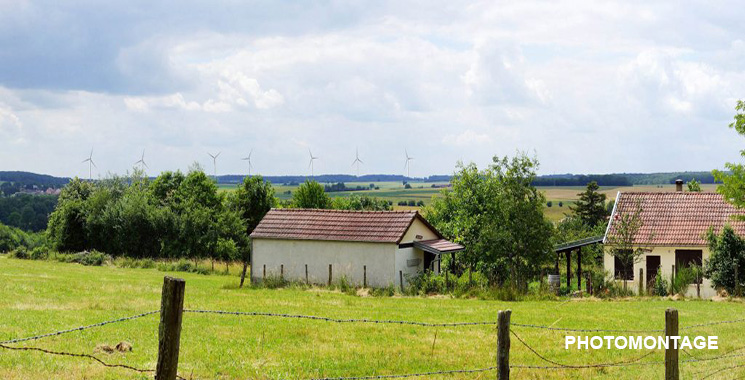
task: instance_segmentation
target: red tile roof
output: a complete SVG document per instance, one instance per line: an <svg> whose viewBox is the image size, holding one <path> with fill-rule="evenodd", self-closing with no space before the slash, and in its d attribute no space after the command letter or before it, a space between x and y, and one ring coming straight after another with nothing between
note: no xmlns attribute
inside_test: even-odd
<svg viewBox="0 0 745 380"><path fill-rule="evenodd" d="M459 244L451 242L445 239L432 239L434 240L429 240L414 242L415 246L424 248L422 249L428 251L435 253L444 253L460 251L465 249L465 247Z"/></svg>
<svg viewBox="0 0 745 380"><path fill-rule="evenodd" d="M272 209L265 216L250 236L255 238L317 240L399 243L413 221L417 218L434 231L437 235L442 236L416 211L358 211L336 210L306 209Z"/></svg>
<svg viewBox="0 0 745 380"><path fill-rule="evenodd" d="M734 220L732 216L745 214L725 201L721 194L715 193L689 192L656 193L648 192L626 192L618 194L615 207L608 230L607 236L612 236L615 232L615 226L613 222L619 215L634 212L638 203L642 208L641 216L643 225L635 239L638 243L656 246L702 246L707 244L703 234L712 226L719 231L724 225L729 224L740 234L745 234L745 222Z"/></svg>

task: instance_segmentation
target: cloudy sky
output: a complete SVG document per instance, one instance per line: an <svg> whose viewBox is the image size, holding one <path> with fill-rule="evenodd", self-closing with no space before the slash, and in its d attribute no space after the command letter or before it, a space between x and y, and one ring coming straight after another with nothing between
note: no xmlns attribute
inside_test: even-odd
<svg viewBox="0 0 745 380"><path fill-rule="evenodd" d="M308 173L308 148L317 156L316 173L353 173L351 165L358 147L364 173L403 173L405 148L413 158L411 176L451 173L457 160L487 165L493 155L510 155L520 150L537 153L543 174L709 170L736 159L745 141L728 128L737 98L745 98L745 30L742 7L735 2L551 2L361 1L280 2L276 1L133 1L129 2L0 0L0 170L21 170L68 176L87 176L88 167L81 163L93 147L94 176L126 172L145 150L150 175L163 170L185 169L195 161L212 170L208 152L219 152L218 173L245 173L243 157L253 150L254 171L269 175Z"/></svg>

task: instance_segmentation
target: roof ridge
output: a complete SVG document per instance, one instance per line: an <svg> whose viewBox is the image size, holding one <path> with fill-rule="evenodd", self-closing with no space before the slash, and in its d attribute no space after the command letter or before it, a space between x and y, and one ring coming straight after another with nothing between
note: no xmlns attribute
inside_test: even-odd
<svg viewBox="0 0 745 380"><path fill-rule="evenodd" d="M271 210L280 211L303 212L301 211L322 212L329 213L333 212L340 213L362 213L371 214L375 213L384 214L392 214L396 213L403 214L411 214L418 213L418 210L354 210L332 209L325 209L303 208L271 208Z"/></svg>

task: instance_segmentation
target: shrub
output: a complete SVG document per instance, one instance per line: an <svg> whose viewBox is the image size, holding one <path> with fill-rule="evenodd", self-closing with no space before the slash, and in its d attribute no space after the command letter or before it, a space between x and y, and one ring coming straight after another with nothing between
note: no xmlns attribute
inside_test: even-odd
<svg viewBox="0 0 745 380"><path fill-rule="evenodd" d="M660 296L667 296L668 294L669 284L662 274L660 268L658 268L655 280L654 287L654 294Z"/></svg>
<svg viewBox="0 0 745 380"><path fill-rule="evenodd" d="M734 267L745 268L745 239L737 235L731 226L725 226L719 235L715 234L713 229L709 229L706 236L711 254L709 260L706 261L704 267L704 276L710 279L714 287L726 289L729 294L734 294L736 281L740 283L741 287L745 286L745 269L739 269L739 279L735 278L734 271Z"/></svg>
<svg viewBox="0 0 745 380"><path fill-rule="evenodd" d="M29 255L30 259L35 260L46 260L48 257L48 251L46 247L39 246L39 247L34 248Z"/></svg>
<svg viewBox="0 0 745 380"><path fill-rule="evenodd" d="M29 254L27 248L24 246L18 246L13 250L9 253L9 257L19 259L30 259Z"/></svg>
<svg viewBox="0 0 745 380"><path fill-rule="evenodd" d="M700 279L700 268L696 266L690 267L684 267L678 270L672 282L672 289L674 294L685 295L690 285L695 283L698 277Z"/></svg>
<svg viewBox="0 0 745 380"><path fill-rule="evenodd" d="M438 275L431 271L424 271L412 276L406 274L406 278L409 285L407 289L407 293L413 295L423 295L443 293L446 293L445 279L443 274Z"/></svg>
<svg viewBox="0 0 745 380"><path fill-rule="evenodd" d="M373 288L370 294L373 296L378 297L389 297L394 296L396 292L395 288L393 284L389 284L387 287L379 288Z"/></svg>
<svg viewBox="0 0 745 380"><path fill-rule="evenodd" d="M94 250L89 252L87 251L75 255L77 256L75 262L79 263L86 266L100 266L107 262L111 261L111 257L99 251Z"/></svg>

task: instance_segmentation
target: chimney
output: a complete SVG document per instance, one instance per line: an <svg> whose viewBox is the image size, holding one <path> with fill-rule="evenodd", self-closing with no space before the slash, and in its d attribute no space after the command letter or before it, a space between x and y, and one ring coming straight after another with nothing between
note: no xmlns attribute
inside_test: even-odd
<svg viewBox="0 0 745 380"><path fill-rule="evenodd" d="M676 188L676 192L682 192L683 190L683 180L681 179L677 179L675 182Z"/></svg>

